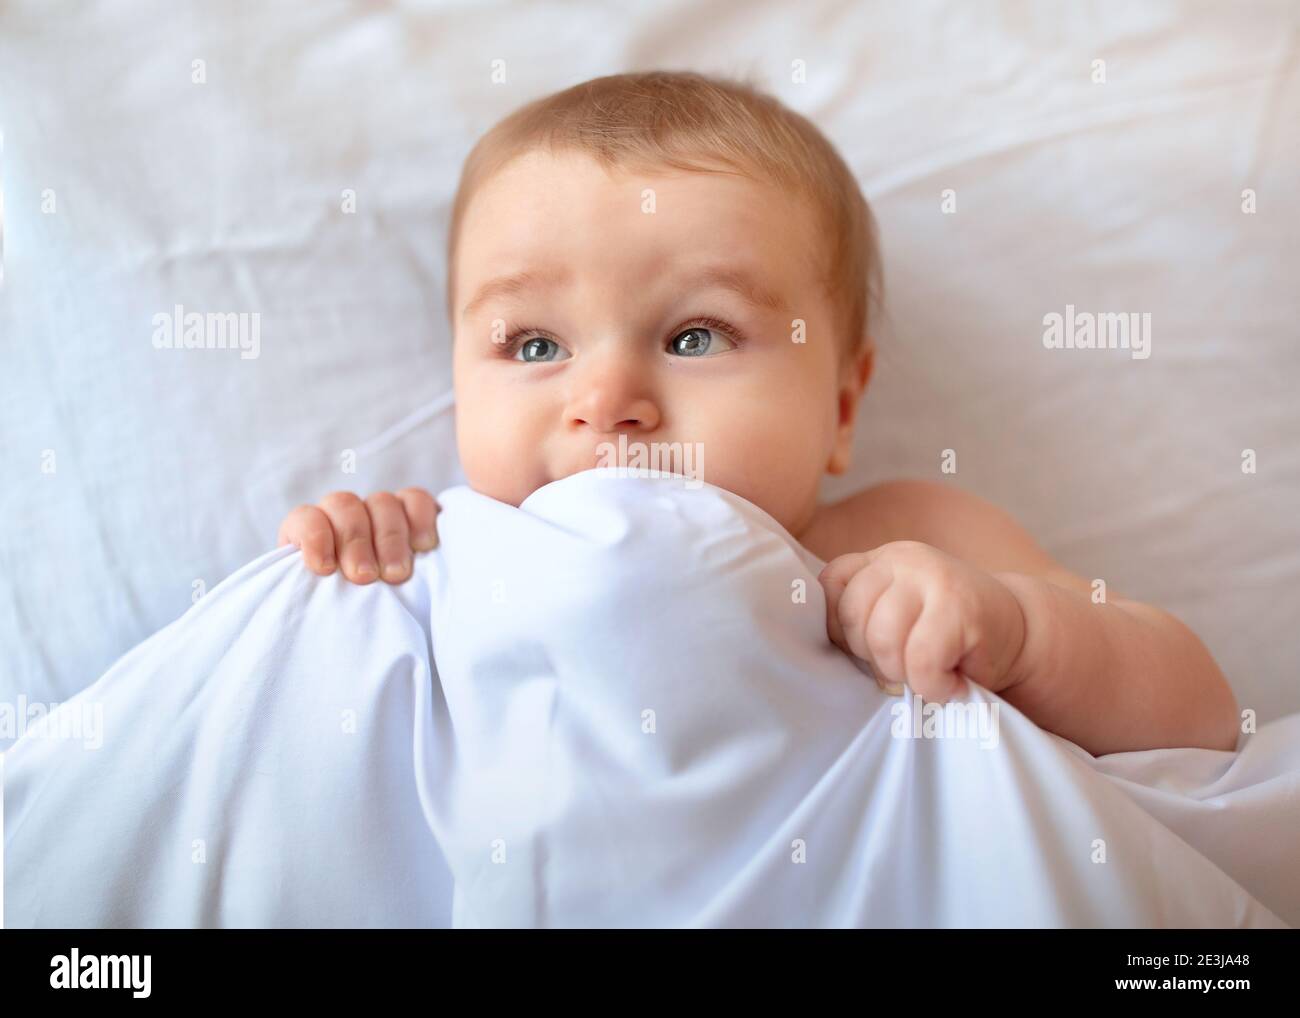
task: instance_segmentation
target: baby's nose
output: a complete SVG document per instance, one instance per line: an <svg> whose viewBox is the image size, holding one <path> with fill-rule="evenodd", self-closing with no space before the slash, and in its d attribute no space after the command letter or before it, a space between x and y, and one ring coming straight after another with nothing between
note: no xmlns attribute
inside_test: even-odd
<svg viewBox="0 0 1300 1018"><path fill-rule="evenodd" d="M600 433L611 433L625 430L648 431L660 426L660 413L656 401L633 381L610 381L591 384L584 388L570 406L570 417L575 426L586 426Z"/></svg>
<svg viewBox="0 0 1300 1018"><path fill-rule="evenodd" d="M599 433L610 433L628 430L646 431L658 426L658 414L652 404L644 400L633 406L626 406L619 408L604 406L592 407L574 419L575 424L588 426Z"/></svg>

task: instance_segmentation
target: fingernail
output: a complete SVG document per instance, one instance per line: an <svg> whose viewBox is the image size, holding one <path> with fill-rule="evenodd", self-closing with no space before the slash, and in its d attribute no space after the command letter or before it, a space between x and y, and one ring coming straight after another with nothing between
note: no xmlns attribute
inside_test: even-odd
<svg viewBox="0 0 1300 1018"><path fill-rule="evenodd" d="M384 578L390 582L402 579L405 576L406 570L401 564L391 563L384 567Z"/></svg>
<svg viewBox="0 0 1300 1018"><path fill-rule="evenodd" d="M373 578L377 575L375 567L369 563L361 563L355 568L355 572L358 578L363 579L368 579Z"/></svg>
<svg viewBox="0 0 1300 1018"><path fill-rule="evenodd" d="M435 545L434 536L427 532L418 534L415 538L415 545L416 549L422 551L431 550Z"/></svg>
<svg viewBox="0 0 1300 1018"><path fill-rule="evenodd" d="M883 680L877 676L876 681L881 690L892 696L901 696L904 691L904 685L900 683Z"/></svg>
<svg viewBox="0 0 1300 1018"><path fill-rule="evenodd" d="M334 558L328 555L322 558L321 563L322 567L328 570L334 568L335 564Z"/></svg>

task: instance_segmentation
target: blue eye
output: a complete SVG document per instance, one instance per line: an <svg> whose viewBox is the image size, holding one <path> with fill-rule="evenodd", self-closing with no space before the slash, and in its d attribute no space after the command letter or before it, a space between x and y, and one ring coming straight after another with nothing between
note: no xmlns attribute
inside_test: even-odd
<svg viewBox="0 0 1300 1018"><path fill-rule="evenodd" d="M702 318L677 333L669 343L668 352L678 357L703 358L737 348L742 339L728 323L709 318ZM497 344L501 356L525 363L548 363L565 360L572 356L560 343L538 328L515 328L504 342Z"/></svg>
<svg viewBox="0 0 1300 1018"><path fill-rule="evenodd" d="M717 352L717 340L721 339L733 348L735 344L718 329L701 326L693 326L677 334L669 345L672 352L683 357L701 357ZM724 346L723 350L729 348Z"/></svg>
<svg viewBox="0 0 1300 1018"><path fill-rule="evenodd" d="M562 350L559 345L552 340L542 337L534 337L521 344L516 354L516 359L531 363L548 362L558 358L554 355Z"/></svg>

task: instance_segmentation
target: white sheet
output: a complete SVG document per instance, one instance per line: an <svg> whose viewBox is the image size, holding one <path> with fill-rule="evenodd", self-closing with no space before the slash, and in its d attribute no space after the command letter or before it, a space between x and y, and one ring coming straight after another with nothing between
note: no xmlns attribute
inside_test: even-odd
<svg viewBox="0 0 1300 1018"><path fill-rule="evenodd" d="M1300 71L1296 4L1105 0L1084 5L827 0L789 9L731 0L643 4L185 4L162 0L100 5L14 0L0 5L0 130L4 130L5 270L0 305L0 702L63 700L189 606L197 582L207 589L271 546L285 512L336 489L457 484L443 287L445 220L462 159L481 132L521 103L601 73L681 66L750 77L823 127L858 175L881 220L888 290L879 368L863 406L855 468L827 485L828 497L899 475L946 479L1002 504L1072 570L1175 612L1207 640L1243 703L1265 720L1300 711L1300 555L1294 532L1300 497L1300 421L1293 396L1300 360L1296 225L1300 220ZM1154 344L1148 361L1042 349L1042 316L1072 303L1080 309L1151 312ZM261 357L153 350L150 316L179 303L193 310L261 313ZM938 473L945 448L957 451L957 476ZM1258 473L1241 474L1242 449L1258 451ZM954 191L956 213L941 212L942 191ZM1256 193L1256 213L1241 210L1245 188ZM343 191L355 191L356 213L342 212ZM1093 82L1096 59L1106 60L1106 83Z"/></svg>
<svg viewBox="0 0 1300 1018"><path fill-rule="evenodd" d="M134 649L92 685L48 715L49 735L35 722L4 755L5 925L53 927L164 927L445 926L450 922L451 884L440 851L417 806L412 734L417 703L427 702L429 678L426 585L414 581L398 591L362 588L307 573L296 550L283 547L240 569L176 621Z"/></svg>
<svg viewBox="0 0 1300 1018"><path fill-rule="evenodd" d="M968 702L997 707L998 726L974 737L906 738L893 731L895 704L826 639L817 560L756 506L711 485L693 491L678 478L624 477L606 467L547 484L516 509L459 487L442 492L441 545L399 590L312 577L287 548L252 562L52 716L103 708L100 747L29 732L5 755L6 921L9 925L495 925L1269 926L1300 921L1300 715L1268 724L1235 754L1191 749L1095 758L1038 728L994 695L972 688Z"/></svg>

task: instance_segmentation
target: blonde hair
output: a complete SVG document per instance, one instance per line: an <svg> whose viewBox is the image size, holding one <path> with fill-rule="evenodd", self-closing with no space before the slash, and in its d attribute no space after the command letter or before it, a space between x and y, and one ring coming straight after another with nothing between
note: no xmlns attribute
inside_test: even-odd
<svg viewBox="0 0 1300 1018"><path fill-rule="evenodd" d="M452 209L447 251L447 296L454 327L455 257L461 225L471 198L487 180L517 157L537 149L588 154L603 166L630 169L662 167L707 172L722 168L748 175L807 198L828 240L822 272L827 294L837 309L836 327L846 358L869 340L874 307L880 296L881 274L874 218L853 174L835 149L812 122L751 85L690 72L651 71L598 77L534 101L507 116L480 138L466 158Z"/></svg>

